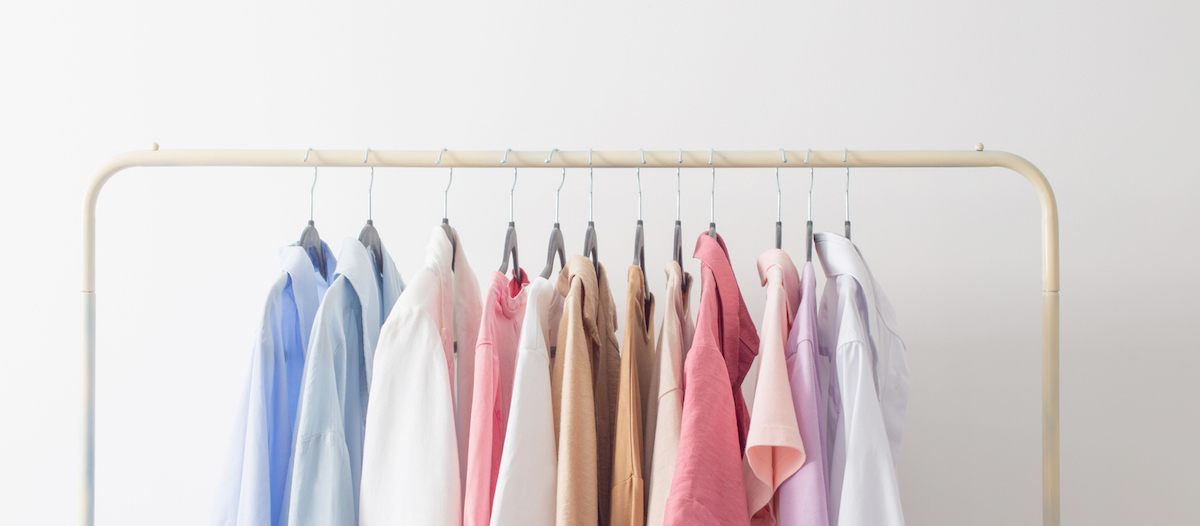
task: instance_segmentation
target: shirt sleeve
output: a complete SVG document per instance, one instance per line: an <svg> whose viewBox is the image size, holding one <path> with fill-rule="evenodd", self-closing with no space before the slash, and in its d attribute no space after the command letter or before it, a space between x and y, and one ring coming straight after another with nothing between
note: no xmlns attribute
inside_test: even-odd
<svg viewBox="0 0 1200 526"><path fill-rule="evenodd" d="M860 341L850 341L839 346L837 353L837 374L840 388L843 413L845 464L838 518L839 526L902 526L904 521L895 469L874 378L872 357L869 349Z"/></svg>

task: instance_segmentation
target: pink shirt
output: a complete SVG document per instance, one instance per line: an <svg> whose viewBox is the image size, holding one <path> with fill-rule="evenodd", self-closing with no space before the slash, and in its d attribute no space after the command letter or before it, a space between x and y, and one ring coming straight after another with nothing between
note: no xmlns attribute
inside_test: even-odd
<svg viewBox="0 0 1200 526"><path fill-rule="evenodd" d="M665 525L728 525L749 524L749 518L742 472L742 451L748 429L749 417L739 388L758 350L758 336L738 288L723 241L719 238L714 240L705 233L698 238L695 255L701 262L701 296L693 344L685 359L684 382L684 405L675 473L666 507Z"/></svg>
<svg viewBox="0 0 1200 526"><path fill-rule="evenodd" d="M785 346L796 310L800 301L800 275L789 257L782 250L773 249L761 254L757 263L759 276L766 289L765 311L762 323L761 360L745 454L744 474L746 496L753 525L774 525L777 518L773 497L776 491L785 480L798 470L805 460L805 445L801 439L785 355Z"/></svg>
<svg viewBox="0 0 1200 526"><path fill-rule="evenodd" d="M818 374L818 356L816 280L812 262L806 262L801 273L799 308L785 350L793 402L806 457L798 470L778 488L778 513L781 524L800 524L814 526L830 526L827 462L827 447L824 428L825 416L823 409L821 384Z"/></svg>
<svg viewBox="0 0 1200 526"><path fill-rule="evenodd" d="M468 463L466 472L463 517L463 526L487 526L490 522L490 514L500 466L512 392L518 348L519 334L524 316L526 303L525 287L529 282L525 273L521 271L521 282L511 281L499 272L493 272L484 304L475 354L474 381L468 448Z"/></svg>

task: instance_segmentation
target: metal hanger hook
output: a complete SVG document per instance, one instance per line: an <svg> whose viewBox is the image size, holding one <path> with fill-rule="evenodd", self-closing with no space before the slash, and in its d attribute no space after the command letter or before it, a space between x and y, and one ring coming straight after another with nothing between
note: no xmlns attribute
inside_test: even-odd
<svg viewBox="0 0 1200 526"><path fill-rule="evenodd" d="M638 192L638 220L642 222L642 190L640 176L640 167L636 167L636 173Z"/></svg>
<svg viewBox="0 0 1200 526"><path fill-rule="evenodd" d="M556 224L560 223L559 218L560 203L561 189L565 183L566 169L564 166L562 169L562 177L559 185L556 191L556 209L555 222Z"/></svg>
<svg viewBox="0 0 1200 526"><path fill-rule="evenodd" d="M447 151L447 148L442 148L439 152L438 156L435 162L435 165L440 165L441 159L442 159L442 155Z"/></svg>
<svg viewBox="0 0 1200 526"><path fill-rule="evenodd" d="M845 198L846 220L847 224L850 220L850 169L848 165L846 168L846 183ZM843 163L847 163L848 149L844 149Z"/></svg>
<svg viewBox="0 0 1200 526"><path fill-rule="evenodd" d="M557 148L553 148L549 153L548 157L544 161L544 163L550 163L553 157L554 153L558 151L558 149Z"/></svg>
<svg viewBox="0 0 1200 526"><path fill-rule="evenodd" d="M677 214L676 221L680 221L681 217L681 174L680 169L681 168L677 167L677 199L676 203L677 207ZM683 163L683 153L681 148L679 151L678 163L681 164Z"/></svg>
<svg viewBox="0 0 1200 526"><path fill-rule="evenodd" d="M318 168L314 165L314 176L312 184L310 188L310 222L312 222L314 218L313 209L314 209L313 205L314 199L315 187L317 180L318 173L317 172Z"/></svg>
<svg viewBox="0 0 1200 526"><path fill-rule="evenodd" d="M448 218L448 193L452 183L453 177L453 167L449 167L449 177L447 185L444 190L444 213L443 218L446 219Z"/></svg>
<svg viewBox="0 0 1200 526"><path fill-rule="evenodd" d="M514 199L515 188L517 181L517 169L518 168L514 167L514 172L513 181L512 185L510 189L510 223L514 221L514 205L513 207Z"/></svg>
<svg viewBox="0 0 1200 526"><path fill-rule="evenodd" d="M812 199L813 185L815 177L815 168L810 167L810 185L808 193L808 221L811 222L812 220Z"/></svg>
<svg viewBox="0 0 1200 526"><path fill-rule="evenodd" d="M313 149L312 147L307 148L307 149L303 159L302 162L307 162L309 155Z"/></svg>
<svg viewBox="0 0 1200 526"><path fill-rule="evenodd" d="M374 174L373 172L374 168L373 165L370 169L370 179L368 191L368 220L373 220L373 186Z"/></svg>
<svg viewBox="0 0 1200 526"><path fill-rule="evenodd" d="M784 148L780 148L781 153L782 157L782 161L783 163L787 163L788 161L785 149Z"/></svg>
<svg viewBox="0 0 1200 526"><path fill-rule="evenodd" d="M808 147L804 161L804 164L809 164L809 157L811 153L812 149Z"/></svg>
<svg viewBox="0 0 1200 526"><path fill-rule="evenodd" d="M508 155L508 153L512 151L512 149L511 148L507 148L502 159L501 164L506 163Z"/></svg>
<svg viewBox="0 0 1200 526"><path fill-rule="evenodd" d="M779 174L779 169L780 168L776 167L775 171L777 191L777 222L781 222L782 197Z"/></svg>
<svg viewBox="0 0 1200 526"><path fill-rule="evenodd" d="M364 157L363 164L365 164L368 162L369 156L371 149L368 147L366 150Z"/></svg>
<svg viewBox="0 0 1200 526"><path fill-rule="evenodd" d="M646 163L644 149L639 149L641 157L641 164L645 165Z"/></svg>

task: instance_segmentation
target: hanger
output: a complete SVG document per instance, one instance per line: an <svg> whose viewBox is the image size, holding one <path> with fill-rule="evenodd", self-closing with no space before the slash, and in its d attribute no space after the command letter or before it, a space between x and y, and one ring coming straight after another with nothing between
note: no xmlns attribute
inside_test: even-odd
<svg viewBox="0 0 1200 526"><path fill-rule="evenodd" d="M851 238L850 204L850 170L848 166L846 168L846 182L845 203L846 217L844 225L844 232L847 239ZM848 149L844 149L843 163L847 162Z"/></svg>
<svg viewBox="0 0 1200 526"><path fill-rule="evenodd" d="M811 262L812 258L813 233L812 210L812 194L815 168L810 167L810 185L808 195L808 212L806 246L806 261ZM811 148L809 148L805 158L805 164L808 164L809 155L811 154Z"/></svg>
<svg viewBox="0 0 1200 526"><path fill-rule="evenodd" d="M588 226L585 235L585 244L583 252L583 257L591 257L597 278L599 278L600 272L598 257L598 251L596 233L594 226L594 176L592 166L592 149L589 149L589 217Z"/></svg>
<svg viewBox="0 0 1200 526"><path fill-rule="evenodd" d="M314 166L314 176L312 185L310 188L310 219L303 231L297 245L310 253L310 257L314 259L320 273L324 279L328 280L325 258L321 240L313 220L313 206L315 186L317 179L317 167ZM309 146L302 161L306 163L312 148Z"/></svg>
<svg viewBox="0 0 1200 526"><path fill-rule="evenodd" d="M521 272L519 264L519 259L517 239L517 235L515 227L513 201L517 176L517 168L514 167L513 183L510 189L510 218L505 240L503 260L499 270L502 274L507 273L510 257L513 264L513 279L519 283L521 278ZM508 153L511 149L505 151L502 163L506 163Z"/></svg>
<svg viewBox="0 0 1200 526"><path fill-rule="evenodd" d="M677 216L675 221L674 234L674 243L672 257L680 267L681 271L683 267L682 246L681 211L681 179L680 168L677 166L677 198L676 202L677 208ZM678 163L682 164L683 160L682 148L679 152Z"/></svg>
<svg viewBox="0 0 1200 526"><path fill-rule="evenodd" d="M377 231L373 225L372 214L373 180L373 166L370 169L370 182L368 192L368 218L365 225L360 232L358 239L373 255L375 268L378 273L382 273L382 243ZM365 155L363 163L368 163L370 148L368 148Z"/></svg>
<svg viewBox="0 0 1200 526"><path fill-rule="evenodd" d="M636 174L638 186L638 218L635 231L634 252L634 256L633 265L639 266L642 272L643 282L643 299L648 310L650 295L646 274L644 240L644 232L642 216L642 192L640 180L640 165L636 170ZM642 164L645 164L644 151L642 148L641 153Z"/></svg>
<svg viewBox="0 0 1200 526"><path fill-rule="evenodd" d="M710 222L708 234L714 239L716 239L715 211L715 166L713 166L713 149L710 148L710 154L708 163L712 168L712 184L710 192Z"/></svg>
<svg viewBox="0 0 1200 526"><path fill-rule="evenodd" d="M782 197L779 176L779 167L776 167L775 171L777 191L777 219L776 224L775 247L777 249L781 249L782 233L781 211L782 209ZM787 163L786 151L782 148L780 149L783 163Z"/></svg>
<svg viewBox="0 0 1200 526"><path fill-rule="evenodd" d="M556 209L555 222L551 234L548 247L546 264L540 275L542 278L549 279L553 272L555 256L557 254L560 268L565 268L565 245L563 235L560 228L559 217L559 206L561 189L565 181L566 170L564 166L562 169L562 179L556 193Z"/></svg>
<svg viewBox="0 0 1200 526"><path fill-rule="evenodd" d="M444 210L443 219L440 225L451 244L452 249L451 270L453 271L455 266L457 247L457 240L452 229L449 224L448 219L448 192L452 183L453 177L453 167L449 167L449 179L446 187L444 191ZM447 150L445 147L439 153L437 160L435 161L435 165L439 165L443 155Z"/></svg>

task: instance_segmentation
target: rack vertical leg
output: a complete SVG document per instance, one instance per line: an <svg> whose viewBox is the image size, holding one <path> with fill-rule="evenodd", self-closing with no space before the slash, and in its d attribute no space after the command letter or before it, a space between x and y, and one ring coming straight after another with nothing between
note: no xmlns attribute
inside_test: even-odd
<svg viewBox="0 0 1200 526"><path fill-rule="evenodd" d="M83 472L79 490L79 503L80 523L84 526L92 526L94 522L95 424L95 386L96 306L94 292L83 292L83 352L84 356L83 379L84 415Z"/></svg>
<svg viewBox="0 0 1200 526"><path fill-rule="evenodd" d="M1043 291L1042 378L1042 418L1043 508L1043 526L1060 526L1060 518L1059 391L1059 291Z"/></svg>

